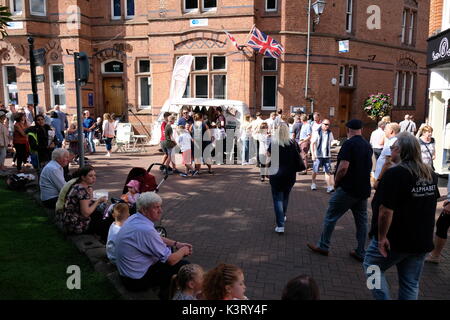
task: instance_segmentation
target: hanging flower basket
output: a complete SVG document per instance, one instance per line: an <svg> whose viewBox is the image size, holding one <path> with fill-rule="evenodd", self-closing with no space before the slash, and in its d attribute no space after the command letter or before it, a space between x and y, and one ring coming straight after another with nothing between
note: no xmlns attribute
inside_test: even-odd
<svg viewBox="0 0 450 320"><path fill-rule="evenodd" d="M367 114L371 119L376 121L384 116L389 115L392 109L392 105L390 101L390 94L377 93L379 94L373 94L368 97L365 101L362 107Z"/></svg>

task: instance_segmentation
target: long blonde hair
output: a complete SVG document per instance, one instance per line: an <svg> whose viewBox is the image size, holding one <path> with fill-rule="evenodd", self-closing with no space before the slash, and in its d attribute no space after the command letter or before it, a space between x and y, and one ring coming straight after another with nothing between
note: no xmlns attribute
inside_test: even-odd
<svg viewBox="0 0 450 320"><path fill-rule="evenodd" d="M403 132L398 134L396 143L400 149L400 161L399 166L400 166L406 169L415 177L420 181L427 182L431 183L433 179L431 167L423 163L422 159L421 150L419 143L416 137L408 132Z"/></svg>
<svg viewBox="0 0 450 320"><path fill-rule="evenodd" d="M278 145L282 147L286 146L290 144L290 140L289 129L288 125L285 123L281 123L279 127L275 130L274 138Z"/></svg>

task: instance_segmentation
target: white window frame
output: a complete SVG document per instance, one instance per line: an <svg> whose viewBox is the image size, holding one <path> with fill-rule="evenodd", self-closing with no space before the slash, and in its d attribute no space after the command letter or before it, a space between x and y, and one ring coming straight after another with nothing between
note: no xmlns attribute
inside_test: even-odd
<svg viewBox="0 0 450 320"><path fill-rule="evenodd" d="M3 73L4 93L4 97L5 105L9 104L9 95L10 89L14 89L10 92L16 92L18 96L17 79L17 68L13 65L4 65L3 68ZM16 68L16 83L14 84L8 84L8 78L7 71L7 67L12 67Z"/></svg>
<svg viewBox="0 0 450 320"><path fill-rule="evenodd" d="M110 59L105 61L101 64L101 68L102 74L116 74L120 75L124 73L125 72L124 70L121 72L106 72L105 69L105 65L110 62L116 61L122 63L123 65L123 69L125 66L125 64L119 60L115 59Z"/></svg>
<svg viewBox="0 0 450 320"><path fill-rule="evenodd" d="M218 0L216 0L216 7L212 7L206 8L205 5L205 0L201 0L202 2L202 7L201 5L202 11L206 12L215 11L217 10L217 4Z"/></svg>
<svg viewBox="0 0 450 320"><path fill-rule="evenodd" d="M10 11L12 15L17 16L22 15L24 9L24 5L23 1L25 0L10 0ZM15 3L19 3L18 2L22 3L22 10L20 11L14 11Z"/></svg>
<svg viewBox="0 0 450 320"><path fill-rule="evenodd" d="M402 21L401 38L401 43L405 43L406 30L407 16L407 10L405 9L403 10Z"/></svg>
<svg viewBox="0 0 450 320"><path fill-rule="evenodd" d="M349 87L353 87L354 85L354 73L355 69L354 66L349 66L348 69L348 85Z"/></svg>
<svg viewBox="0 0 450 320"><path fill-rule="evenodd" d="M353 0L347 0L347 2L346 7L347 5L346 12L346 31L347 33L351 33L352 32L353 24L353 20L352 22L353 16ZM348 18L348 22L347 20Z"/></svg>
<svg viewBox="0 0 450 320"><path fill-rule="evenodd" d="M268 12L274 12L278 11L278 0L275 0L275 8L268 8L268 0L265 0L265 11Z"/></svg>
<svg viewBox="0 0 450 320"><path fill-rule="evenodd" d="M120 16L115 16L114 13L114 4L115 0L111 0L111 19L114 20L120 20L122 17L122 4L120 0L121 5L120 10Z"/></svg>
<svg viewBox="0 0 450 320"><path fill-rule="evenodd" d="M198 0L197 1L197 8L193 9L187 9L186 6L186 0L183 0L183 12L186 13L198 13L200 9L200 7L198 1Z"/></svg>
<svg viewBox="0 0 450 320"><path fill-rule="evenodd" d="M30 12L31 15L38 16L47 16L47 2L46 0L42 0L44 1L44 13L40 12L33 12L32 9L32 4L33 0L29 0Z"/></svg>
<svg viewBox="0 0 450 320"><path fill-rule="evenodd" d="M227 69L227 60L226 56L222 55L212 55L211 58L211 71L226 71ZM223 69L214 69L214 58L217 57L224 57L225 61L225 68Z"/></svg>
<svg viewBox="0 0 450 320"><path fill-rule="evenodd" d="M215 99L221 99L223 98L215 98L214 95L214 87L215 81L214 77L218 75L223 76L225 76L225 79L227 79L227 75L226 73L213 73L211 74L212 80L212 98ZM224 97L223 99L226 100L227 98L227 88L228 88L227 84L227 80L226 81L224 93Z"/></svg>
<svg viewBox="0 0 450 320"><path fill-rule="evenodd" d="M210 60L208 56L206 55L197 55L199 56L194 56L193 67L193 71L196 72L208 72L210 71L209 66L210 65L209 60ZM206 69L197 70L196 67L196 58L198 57L202 57L206 58L207 64Z"/></svg>
<svg viewBox="0 0 450 320"><path fill-rule="evenodd" d="M274 72L278 71L278 59L273 58L271 59L275 59L275 70L266 70L264 67L264 61L265 59L269 59L272 57L268 57L264 56L262 60L262 71L269 72Z"/></svg>
<svg viewBox="0 0 450 320"><path fill-rule="evenodd" d="M339 85L341 86L345 86L345 66L340 66L339 69Z"/></svg>
<svg viewBox="0 0 450 320"><path fill-rule="evenodd" d="M150 109L152 108L151 104L152 104L153 91L152 78L150 75L145 76L139 75L141 76L137 76L138 88L138 103L139 109ZM150 98L149 96L150 104L151 105L142 105L141 94L141 78L148 78L148 86L150 87L149 92Z"/></svg>
<svg viewBox="0 0 450 320"><path fill-rule="evenodd" d="M450 28L450 0L444 0L443 6L442 25L441 32Z"/></svg>
<svg viewBox="0 0 450 320"><path fill-rule="evenodd" d="M50 82L50 86L51 102L51 106L53 107L55 106L54 91L54 87L53 82L54 84L53 73L53 67L56 66L63 66L64 69L64 65L62 64L53 64L49 66L49 71L50 77L49 75ZM61 89L62 87L64 91L65 100L67 104L67 101L66 92L65 83L61 85ZM59 105L64 107L67 105L65 104L63 105Z"/></svg>
<svg viewBox="0 0 450 320"><path fill-rule="evenodd" d="M411 45L413 44L413 40L414 26L415 21L414 16L415 16L414 11L410 11L410 20L409 31L408 44Z"/></svg>
<svg viewBox="0 0 450 320"><path fill-rule="evenodd" d="M125 12L124 12L126 20L127 19L133 19L135 17L136 13L136 2L137 1L133 0L134 2L134 15L128 15L128 0L125 0Z"/></svg>
<svg viewBox="0 0 450 320"><path fill-rule="evenodd" d="M406 91L407 73L405 72L401 72L403 80L402 87L401 104L401 106L405 106L406 100Z"/></svg>
<svg viewBox="0 0 450 320"><path fill-rule="evenodd" d="M394 85L394 106L397 106L398 104L399 91L398 93L399 86L400 72L397 71L396 74L396 79Z"/></svg>
<svg viewBox="0 0 450 320"><path fill-rule="evenodd" d="M206 97L208 98L210 97L211 89L211 82L210 75L213 75L208 72L206 73L194 73L193 76L194 79L193 84L194 86L193 91L195 99L200 97L197 97L197 86L196 77L199 76L206 76L207 78L207 92ZM192 89L192 85L191 83L191 87Z"/></svg>
<svg viewBox="0 0 450 320"><path fill-rule="evenodd" d="M414 73L412 72L409 73L410 77L410 84L409 93L408 102L408 106L413 106L413 102L414 80L415 80Z"/></svg>
<svg viewBox="0 0 450 320"><path fill-rule="evenodd" d="M276 110L277 108L277 97L278 89L277 91L278 76L276 75L264 75L262 76L261 89L261 110ZM267 77L275 77L275 106L264 106L264 78Z"/></svg>
<svg viewBox="0 0 450 320"><path fill-rule="evenodd" d="M137 61L137 66L136 64L137 71L136 73L140 75L150 75L152 70L152 67L150 59L146 58L138 58ZM140 61L148 61L149 63L149 71L147 72L141 72L140 67Z"/></svg>

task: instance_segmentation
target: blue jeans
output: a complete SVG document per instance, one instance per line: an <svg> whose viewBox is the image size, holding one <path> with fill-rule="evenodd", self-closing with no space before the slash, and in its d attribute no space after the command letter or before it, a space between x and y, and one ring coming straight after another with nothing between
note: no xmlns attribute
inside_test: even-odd
<svg viewBox="0 0 450 320"><path fill-rule="evenodd" d="M250 142L249 138L244 138L246 139L242 139L242 161L243 163L246 162L248 163L249 161L249 154Z"/></svg>
<svg viewBox="0 0 450 320"><path fill-rule="evenodd" d="M371 289L374 298L378 300L390 300L391 298L388 284L385 275L385 271L394 265L396 265L398 274L399 284L398 300L417 300L419 291L419 282L426 254L426 253L415 254L407 253L402 253L390 251L388 253L388 257L383 257L379 251L378 246L378 242L376 239L372 239L366 253L363 265L366 276L371 276L371 272L367 273L368 267L372 265L378 266L380 270L380 288Z"/></svg>
<svg viewBox="0 0 450 320"><path fill-rule="evenodd" d="M112 142L113 138L104 138L105 143L106 147L106 148L108 152L112 150Z"/></svg>
<svg viewBox="0 0 450 320"><path fill-rule="evenodd" d="M276 221L277 227L284 227L284 220L286 215L288 204L290 192L292 188L292 187L286 189L282 191L278 190L275 190L272 186L271 191L272 189L272 194L274 206L275 213L276 217Z"/></svg>
<svg viewBox="0 0 450 320"><path fill-rule="evenodd" d="M327 251L329 250L331 237L337 222L348 210L352 211L355 220L356 230L356 235L358 246L355 251L360 257L364 257L365 251L365 246L367 235L367 199L363 199L355 198L344 191L343 189L339 187L330 199L329 202L329 207L326 214L323 225L323 229L321 237L317 247Z"/></svg>
<svg viewBox="0 0 450 320"><path fill-rule="evenodd" d="M95 148L95 144L93 140L94 138L94 131L89 131L91 132L85 132L85 136L87 140L88 146L89 146L90 152L96 152Z"/></svg>

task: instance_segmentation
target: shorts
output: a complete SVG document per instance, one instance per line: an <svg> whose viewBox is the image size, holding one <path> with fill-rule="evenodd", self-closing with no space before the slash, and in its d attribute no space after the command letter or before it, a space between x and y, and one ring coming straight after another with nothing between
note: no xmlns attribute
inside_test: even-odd
<svg viewBox="0 0 450 320"><path fill-rule="evenodd" d="M321 166L322 168L323 166L325 173L330 174L331 172L331 159L329 158L318 158L314 161L313 166L313 171L314 173L318 173Z"/></svg>
<svg viewBox="0 0 450 320"><path fill-rule="evenodd" d="M190 165L192 162L191 154L191 150L190 149L183 152L182 153L182 164L185 165Z"/></svg>
<svg viewBox="0 0 450 320"><path fill-rule="evenodd" d="M165 147L164 141L161 141L160 144L161 148L166 155L167 155L171 154L168 152L170 152L168 148Z"/></svg>

